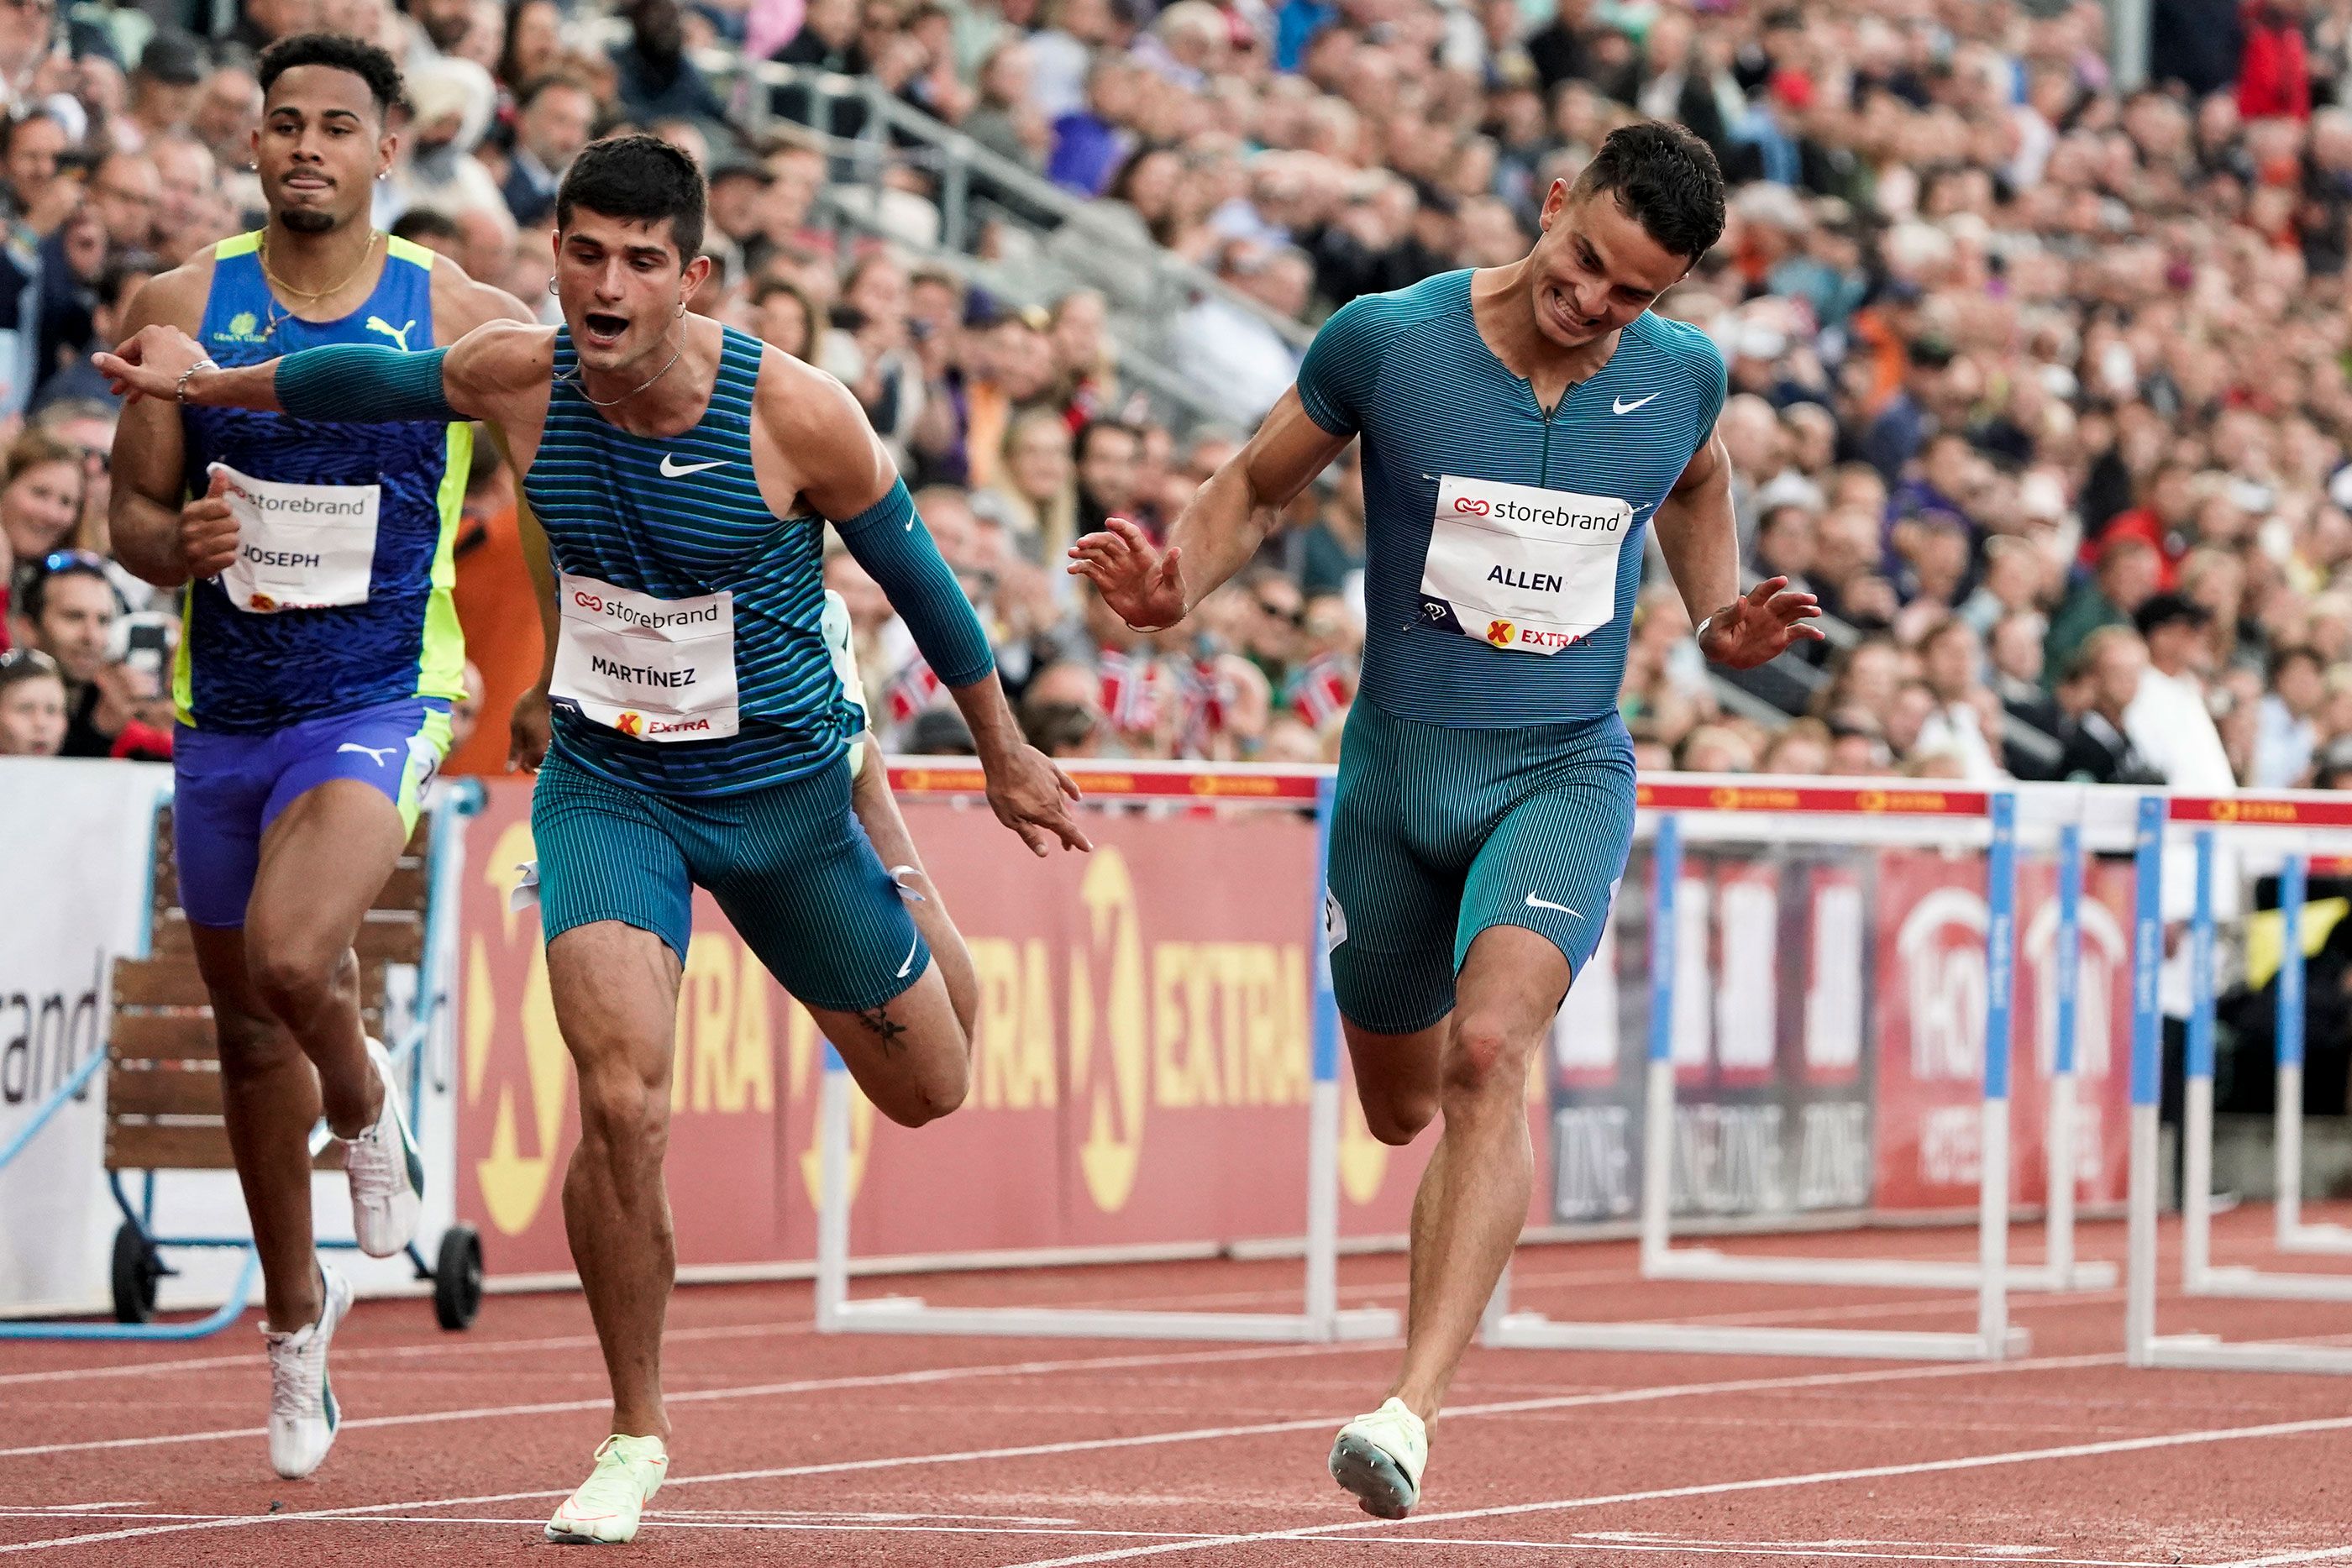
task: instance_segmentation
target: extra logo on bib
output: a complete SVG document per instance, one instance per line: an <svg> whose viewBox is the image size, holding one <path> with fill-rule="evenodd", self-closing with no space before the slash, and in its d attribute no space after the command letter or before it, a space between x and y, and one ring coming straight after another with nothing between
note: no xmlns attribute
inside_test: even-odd
<svg viewBox="0 0 2352 1568"><path fill-rule="evenodd" d="M561 632L550 695L593 721L636 739L660 743L724 738L737 735L740 724L731 592L667 601L568 572L560 576Z"/></svg>
<svg viewBox="0 0 2352 1568"><path fill-rule="evenodd" d="M369 600L378 529L381 486L297 484L257 479L218 463L209 469L228 480L226 499L239 528L236 559L218 580L239 610L261 613L363 604Z"/></svg>
<svg viewBox="0 0 2352 1568"><path fill-rule="evenodd" d="M1440 480L1422 591L1424 622L1494 645L1549 656L1584 638L1614 618L1619 555L1633 513L1624 499L1443 475Z"/></svg>

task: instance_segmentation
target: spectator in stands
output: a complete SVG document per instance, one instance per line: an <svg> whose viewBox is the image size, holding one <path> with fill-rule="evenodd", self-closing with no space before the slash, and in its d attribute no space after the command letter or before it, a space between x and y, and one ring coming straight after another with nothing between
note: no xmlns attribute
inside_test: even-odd
<svg viewBox="0 0 2352 1568"><path fill-rule="evenodd" d="M685 32L678 0L635 0L625 9L631 25L630 40L611 52L620 105L639 125L667 118L682 118L719 124L727 120L727 110L699 69L685 54ZM812 5L812 17L819 6Z"/></svg>
<svg viewBox="0 0 2352 1568"><path fill-rule="evenodd" d="M1774 506L1759 518L1750 551L1755 577L1787 577L1793 591L1811 591L1810 576L1813 567L1816 545L1814 513L1802 504L1792 502Z"/></svg>
<svg viewBox="0 0 2352 1568"><path fill-rule="evenodd" d="M1040 407L1017 415L1007 433L998 480L975 497L975 505L984 505L1008 530L1021 557L1037 567L1056 567L1076 538L1076 490L1069 429L1055 411Z"/></svg>
<svg viewBox="0 0 2352 1568"><path fill-rule="evenodd" d="M59 754L67 731L66 688L55 661L48 654L30 648L0 653L0 756L53 757Z"/></svg>
<svg viewBox="0 0 2352 1568"><path fill-rule="evenodd" d="M799 360L813 361L815 340L816 307L803 287L788 278L769 276L754 286L750 300L753 329L763 341Z"/></svg>
<svg viewBox="0 0 2352 1568"><path fill-rule="evenodd" d="M514 142L501 194L516 224L527 227L540 225L553 214L556 188L572 159L590 139L595 113L594 95L585 81L574 76L552 75L535 79L521 89L514 131Z"/></svg>
<svg viewBox="0 0 2352 1568"><path fill-rule="evenodd" d="M1024 693L1019 715L1025 737L1046 756L1059 758L1091 758L1102 755L1104 727L1099 683L1094 672L1083 664L1058 662L1035 672Z"/></svg>
<svg viewBox="0 0 2352 1568"><path fill-rule="evenodd" d="M20 588L28 575L38 572L43 559L69 543L80 519L85 479L79 452L37 429L20 435L9 448L5 467L0 467L0 538Z"/></svg>
<svg viewBox="0 0 2352 1568"><path fill-rule="evenodd" d="M1133 518L1138 497L1137 469L1142 434L1135 426L1112 419L1097 419L1082 427L1076 439L1076 528L1080 534L1100 530L1110 516Z"/></svg>
<svg viewBox="0 0 2352 1568"><path fill-rule="evenodd" d="M2159 568L2157 549L2142 538L2126 536L2105 543L2099 548L2096 576L2070 593L2053 619L2045 655L2051 668L2065 668L2094 632L2107 627L2128 625L2131 617L2156 590Z"/></svg>
<svg viewBox="0 0 2352 1568"><path fill-rule="evenodd" d="M1287 341L1257 312L1220 296L1210 295L1184 312L1169 330L1175 367L1234 424L1254 425L1295 381L1299 359ZM1253 240L1230 241L1220 253L1218 275L1230 287L1282 314L1296 316L1304 307L1313 271L1304 256L1293 250L1277 251Z"/></svg>
<svg viewBox="0 0 2352 1568"><path fill-rule="evenodd" d="M2227 794L2238 784L2208 705L2203 678L2211 666L2210 612L2178 594L2161 593L2146 600L2135 615L2135 624L2146 645L2148 667L2125 716L2125 728L2136 749L2170 787L2199 794Z"/></svg>
<svg viewBox="0 0 2352 1568"><path fill-rule="evenodd" d="M149 278L152 264L134 256L110 263L97 283L91 309L89 340L92 345L110 345L121 340L128 301ZM44 409L63 401L94 401L112 405L119 402L105 377L97 371L87 352L73 352L38 385L29 411L37 419Z"/></svg>
<svg viewBox="0 0 2352 1568"><path fill-rule="evenodd" d="M2062 777L2079 783L2162 784L2162 776L2133 746L2126 729L2126 717L2148 666L2146 647L2137 632L2126 625L2104 625L2090 632L2076 653L2074 672L2084 683L2087 703L2067 738L2062 767Z"/></svg>
<svg viewBox="0 0 2352 1568"><path fill-rule="evenodd" d="M29 580L24 600L32 646L53 660L66 687L69 726L61 755L100 758L110 754L113 731L100 732L93 721L102 697L98 682L108 663L109 634L121 606L100 558L79 550L45 557Z"/></svg>
<svg viewBox="0 0 2352 1568"><path fill-rule="evenodd" d="M1819 775L1830 772L1832 756L1832 733L1828 725L1818 719L1800 717L1774 735L1762 757L1759 770L1769 775Z"/></svg>
<svg viewBox="0 0 2352 1568"><path fill-rule="evenodd" d="M2315 720L2326 697L2326 668L2320 654L2306 645L2278 648L2271 656L2268 666L2269 693L2262 698L2251 785L2257 789L2294 788L2302 783L2310 769L2319 736Z"/></svg>
<svg viewBox="0 0 2352 1568"><path fill-rule="evenodd" d="M1054 141L1051 113L1040 100L1036 90L1035 45L1008 38L991 50L978 74L978 104L958 127L982 146L1034 173L1042 172Z"/></svg>
<svg viewBox="0 0 2352 1568"><path fill-rule="evenodd" d="M2004 711L1981 679L1982 643L1973 625L1956 615L1938 624L1921 640L1919 649L1922 675L1936 702L1912 749L1915 754L1948 753L1958 760L1961 779L1984 785L2003 779L2006 771L1997 758Z"/></svg>

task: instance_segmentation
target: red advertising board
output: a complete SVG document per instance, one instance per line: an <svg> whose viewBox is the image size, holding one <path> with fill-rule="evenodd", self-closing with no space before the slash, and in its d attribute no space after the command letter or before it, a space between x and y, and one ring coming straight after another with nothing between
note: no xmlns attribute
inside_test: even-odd
<svg viewBox="0 0 2352 1568"><path fill-rule="evenodd" d="M1961 1207L1976 1204L1985 1023L1985 859L1979 854L1956 856L1927 850L1887 850L1877 859L1877 1062L1874 1206L1892 1209ZM2085 866L2078 1021L2081 1084L2076 1136L2078 1199L2094 1205L2123 1202L2127 1176L2131 870L2127 863L2095 860ZM2012 1041L2011 1194L2020 1204L2043 1200L2048 1083L2055 1050L2055 869L2047 860L2020 862Z"/></svg>
<svg viewBox="0 0 2352 1568"><path fill-rule="evenodd" d="M918 1131L892 1126L855 1098L853 1250L862 1256L1235 1240L1303 1233L1311 1045L1309 981L1316 932L1313 820L1297 810L1199 806L1087 817L1096 852L1036 860L982 807L910 800L904 809L929 870L971 947L981 988L971 1091L963 1110ZM814 1254L816 1110L823 1051L813 1022L767 976L706 894L696 896L696 931L680 985L667 1177L682 1265L803 1260ZM497 780L470 830L460 932L463 1064L458 1126L459 1214L482 1229L490 1267L502 1273L570 1271L559 1204L563 1164L577 1135L572 1075L550 1001L537 912L509 907L520 863L533 857L526 783ZM1370 1138L1345 1078L1342 1058L1341 1228L1352 1234L1401 1234L1433 1129L1413 1149L1391 1149Z"/></svg>

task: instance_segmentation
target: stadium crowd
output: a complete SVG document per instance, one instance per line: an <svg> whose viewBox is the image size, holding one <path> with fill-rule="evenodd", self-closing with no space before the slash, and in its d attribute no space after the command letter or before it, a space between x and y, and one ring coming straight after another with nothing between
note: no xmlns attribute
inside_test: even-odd
<svg viewBox="0 0 2352 1568"><path fill-rule="evenodd" d="M16 0L0 9L0 79L11 113L0 162L0 558L8 653L0 656L0 751L152 757L169 749L173 607L107 557L107 460L114 412L85 354L113 337L140 283L258 217L245 139L259 110L252 51L288 33L331 28L383 43L407 69L409 104L377 219L545 310L554 184L586 140L627 125L693 152L712 178L712 281L694 304L838 375L867 409L988 624L1031 737L1055 755L1315 760L1334 756L1361 643L1362 488L1351 465L1306 493L1259 562L1174 632L1133 634L1059 566L1068 541L1114 514L1161 530L1290 381L1297 350L1267 313L1313 321L1357 295L1523 255L1545 190L1628 118L1676 117L1708 140L1736 185L1725 239L1659 308L1707 329L1730 365L1722 423L1746 567L1818 592L1836 623L1817 658L1732 687L1706 669L1656 561L1639 601L1622 706L1646 768L2173 782L2188 788L2352 786L2352 0L2157 0L2149 88L2113 88L2100 5L1984 0L635 0L613 16L537 0L249 0L225 36L200 37L140 9ZM971 287L929 248L941 232L938 172L910 138L889 139L877 200L838 201L841 149L803 124L813 100L789 86L755 103L700 64L713 48L861 76L1089 205L1085 248L1101 284L1027 306ZM477 667L453 771L501 768L505 706L541 666L508 476L484 442L457 549L459 605ZM875 726L899 750L960 750L961 725L875 587L842 555L827 574L850 604ZM1180 422L1121 374L1124 253L1105 234L1198 262L1227 286L1158 326L1195 413ZM1051 215L1003 181L971 243L987 256L1055 254Z"/></svg>

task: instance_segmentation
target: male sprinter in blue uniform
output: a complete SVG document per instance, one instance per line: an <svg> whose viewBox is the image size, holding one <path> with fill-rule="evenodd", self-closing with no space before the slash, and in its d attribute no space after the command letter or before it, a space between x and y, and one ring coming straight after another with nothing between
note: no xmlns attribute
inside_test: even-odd
<svg viewBox="0 0 2352 1568"><path fill-rule="evenodd" d="M887 594L970 723L995 813L1042 855L1053 841L1088 848L1068 809L1076 787L1023 739L996 679L988 639L856 401L833 378L685 308L706 274L702 177L686 155L653 138L630 135L583 151L558 191L555 285L565 316L562 329L491 325L432 358L335 346L252 369L212 369L182 334L154 328L99 363L127 389L200 405L282 409L300 418L484 418L500 427L552 559L541 613L560 622L544 690L517 707L520 761L536 761L541 721L552 724L533 800L551 993L580 1083L582 1135L564 1185L566 1227L614 1387L614 1422L591 1475L546 1527L551 1541L629 1541L667 1467L658 1348L675 1250L661 1177L677 990L695 883L708 887L770 970L807 1007L883 1113L911 1126L955 1109L967 1087L968 1035L911 909L854 814L847 752L858 732L823 635L823 527L827 518Z"/></svg>
<svg viewBox="0 0 2352 1568"><path fill-rule="evenodd" d="M1812 636L1813 601L1773 580L1740 597L1727 460L1712 432L1727 390L1723 360L1706 336L1647 310L1717 239L1724 223L1724 183L1706 144L1678 128L1650 122L1616 131L1575 182L1552 184L1530 256L1508 267L1442 275L1399 292L1353 300L1322 327L1295 388L1178 518L1164 556L1125 519L1077 542L1075 566L1138 629L1175 623L1250 559L1295 496L1361 434L1368 522L1367 632L1361 686L1344 737L1329 859L1327 944L1363 1109L1375 1134L1402 1145L1443 1110L1445 1125L1414 1203L1407 1350L1390 1398L1339 1433L1329 1469L1376 1516L1401 1518L1418 1502L1428 1427L1522 1225L1532 1176L1521 1091L1573 974L1592 954L1628 854L1634 815L1633 758L1616 708L1647 528L1654 531L1710 659L1745 668Z"/></svg>
<svg viewBox="0 0 2352 1568"><path fill-rule="evenodd" d="M344 1145L357 1241L371 1255L396 1254L415 1233L421 1173L382 1048L362 1035L351 943L414 828L420 796L446 749L465 659L451 597L452 548L472 449L469 427L445 416L400 424L315 423L262 413L173 407L168 399L128 406L114 443L111 534L123 562L157 585L186 585L175 674L175 838L180 892L217 1030L227 1126L265 1276L272 1465L287 1478L309 1475L327 1455L340 1416L325 1374L328 1344L352 1297L347 1281L314 1260L308 1139L320 1112ZM385 111L402 95L398 69L384 52L344 37L304 35L277 43L258 61L265 110L252 144L269 217L264 229L225 241L147 285L132 303L132 327L161 323L197 335L221 362L254 362L316 344L366 342L421 353L495 319L529 319L515 299L368 223L373 185L394 158Z"/></svg>

